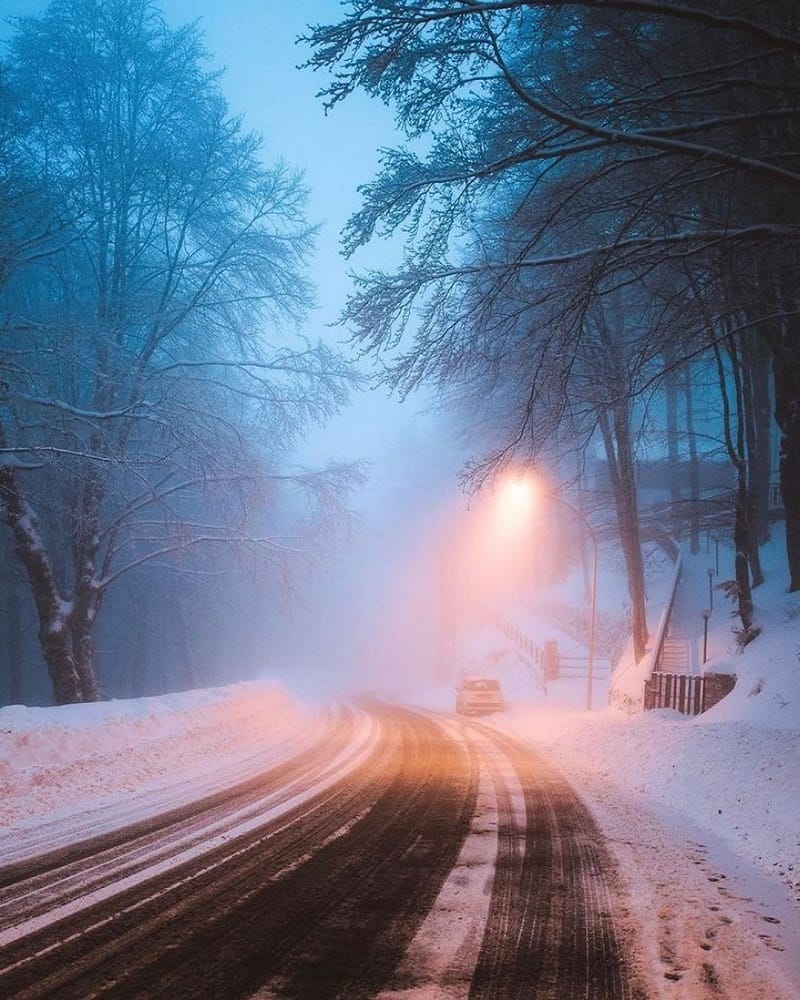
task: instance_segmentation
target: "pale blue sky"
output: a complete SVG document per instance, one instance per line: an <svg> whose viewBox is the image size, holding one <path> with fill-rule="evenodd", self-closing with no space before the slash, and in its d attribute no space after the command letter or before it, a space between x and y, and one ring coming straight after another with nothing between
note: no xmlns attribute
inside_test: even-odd
<svg viewBox="0 0 800 1000"><path fill-rule="evenodd" d="M222 87L233 111L245 114L246 125L263 135L265 158L279 157L303 171L309 191L309 217L322 225L313 275L320 307L311 314L307 333L340 342L347 336L343 328L326 328L341 312L349 288L348 269L386 264L394 255L376 241L348 263L339 254L339 232L359 203L357 187L371 179L378 167L378 149L397 141L390 110L358 93L326 116L320 99L315 96L325 81L320 75L296 67L307 59L307 50L294 43L310 23L335 20L340 13L338 0L162 0L161 7L174 26L199 17L216 65L227 67ZM302 458L313 463L332 457L352 459L364 456L377 461L406 423L416 423L412 413L419 408L415 401L402 406L381 392L370 392L326 429L310 436Z"/></svg>

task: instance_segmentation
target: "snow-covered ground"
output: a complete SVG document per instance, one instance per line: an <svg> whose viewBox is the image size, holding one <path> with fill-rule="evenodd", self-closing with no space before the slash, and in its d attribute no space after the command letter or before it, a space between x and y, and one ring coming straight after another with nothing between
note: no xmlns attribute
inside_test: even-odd
<svg viewBox="0 0 800 1000"><path fill-rule="evenodd" d="M750 1000L793 1000L800 995L800 594L787 594L782 532L779 525L763 554L766 582L754 592L755 618L763 633L742 651L734 641L732 606L717 589L707 637L707 671L736 674L734 691L702 716L691 718L669 710L630 714L608 706L608 682L595 680L592 701L596 711L585 712L587 682L579 678L549 682L545 688L514 647L482 628L463 638L457 652L463 673L498 673L510 698L510 708L491 723L512 733L555 760L593 811L620 864L630 892L631 918L652 950L643 959L656 995L690 998L723 995ZM703 610L708 608L708 570L717 553L683 554L682 588L696 604L694 641L703 648ZM515 625L538 644L553 638L570 654L576 644L544 619L536 604L507 612ZM653 552L648 583L650 628L655 631L672 576L670 563ZM605 572L597 606L611 616L622 605L624 588L619 575ZM574 574L554 596L567 604L581 605L580 574ZM720 545L720 574L712 583L727 579L733 552ZM429 691L427 704L452 708L453 693ZM716 992L714 975L728 982L727 991ZM624 682L641 690L642 676L633 682L629 669ZM713 963L702 958L713 947Z"/></svg>
<svg viewBox="0 0 800 1000"><path fill-rule="evenodd" d="M467 673L479 672L481 662L499 675L510 698L510 708L497 723L555 756L577 783L607 784L628 798L679 817L718 839L764 874L789 887L800 904L800 595L786 592L782 533L779 526L763 554L767 582L754 591L756 623L763 629L759 637L741 651L733 637L733 605L717 590L709 625L705 671L735 674L738 680L732 693L703 715L691 718L668 710L631 714L607 707L609 683L603 675L593 684L592 713L586 713L586 680L578 678L556 680L543 687L512 646L483 629L470 635L458 651ZM557 629L543 623L535 605L525 618L525 609L515 609L514 623L539 644L553 637L570 653L576 646ZM684 553L680 586L707 599L709 555L703 552L695 556ZM653 557L653 570L659 577L648 582L650 627L654 631L666 593L664 583L672 566ZM620 607L620 580L611 573L606 576L599 606ZM708 603L698 599L695 638L702 647L703 624L700 612ZM580 584L572 578L562 590L580 604ZM446 708L453 701L448 691L444 699L432 692L428 702ZM721 549L723 563L719 579L725 579L724 562L732 553Z"/></svg>
<svg viewBox="0 0 800 1000"><path fill-rule="evenodd" d="M800 597L785 593L777 538L766 582L755 594L761 637L737 653L726 608L712 618L707 669L737 673L736 690L702 717L688 718L664 711L629 716L605 705L605 681L596 687L593 712L584 711L585 681L568 679L549 684L546 693L520 671L507 677L512 704L492 721L552 756L590 805L615 850L632 894L632 920L651 929L652 955L642 960L664 968L666 989L688 948L714 942L717 967L727 946L728 973L740 963L748 976L741 983L757 982L763 962L776 960L787 976L786 1000L800 981ZM316 736L325 708L303 704L277 683L267 681L162 697L54 708L0 708L0 862L30 852L64 820L103 804L109 826L191 795L239 779L273 761L290 756ZM452 711L452 684L427 691L421 699L430 707ZM689 578L706 573L706 556L686 560ZM663 995L693 997L690 977L683 976L682 992ZM777 996L756 991L749 985L740 997Z"/></svg>
<svg viewBox="0 0 800 1000"><path fill-rule="evenodd" d="M295 755L319 734L320 711L297 702L280 684L255 682L157 697L47 708L8 706L0 709L0 863L29 853L49 837L61 836L63 822L93 810L92 832L114 827L242 780L279 760Z"/></svg>

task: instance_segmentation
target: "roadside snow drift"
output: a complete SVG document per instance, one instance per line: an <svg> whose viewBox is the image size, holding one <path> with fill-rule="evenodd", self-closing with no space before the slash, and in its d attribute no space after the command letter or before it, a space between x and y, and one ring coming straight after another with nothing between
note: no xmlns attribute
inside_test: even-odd
<svg viewBox="0 0 800 1000"><path fill-rule="evenodd" d="M289 755L309 736L313 713L299 704L278 684L255 682L156 697L45 708L10 706L0 709L0 831L29 826L39 820L64 818L94 807L124 805L132 794L162 792L166 797L197 794L197 790L240 780L268 763L271 756ZM166 804L163 796L157 799L159 806Z"/></svg>

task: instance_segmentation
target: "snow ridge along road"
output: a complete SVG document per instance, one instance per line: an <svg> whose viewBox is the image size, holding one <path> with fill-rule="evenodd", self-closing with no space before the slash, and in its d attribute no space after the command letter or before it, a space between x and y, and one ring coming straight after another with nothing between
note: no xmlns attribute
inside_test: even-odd
<svg viewBox="0 0 800 1000"><path fill-rule="evenodd" d="M31 862L0 868L0 891L10 884L15 890L0 897L0 948L39 929L163 873L263 826L267 820L276 819L306 800L325 791L365 761L380 732L376 721L364 713L350 712L312 748L269 772L269 781L262 776L140 824L37 858L33 877L28 874Z"/></svg>
<svg viewBox="0 0 800 1000"><path fill-rule="evenodd" d="M617 872L591 816L562 777L539 756L489 727L372 703L364 709L342 709L320 740L292 759L237 787L129 828L0 869L0 995L18 998L70 997L315 998L339 997L602 998L609 1000L643 997L618 933Z"/></svg>

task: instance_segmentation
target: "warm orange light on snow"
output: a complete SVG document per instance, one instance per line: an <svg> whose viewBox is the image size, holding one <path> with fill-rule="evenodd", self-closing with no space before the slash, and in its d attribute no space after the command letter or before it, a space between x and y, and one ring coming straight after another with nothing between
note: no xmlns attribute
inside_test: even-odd
<svg viewBox="0 0 800 1000"><path fill-rule="evenodd" d="M498 484L494 496L488 499L490 518L494 525L495 531L505 536L524 535L530 528L531 520L535 515L537 495L536 481L528 474L516 472L510 474Z"/></svg>

